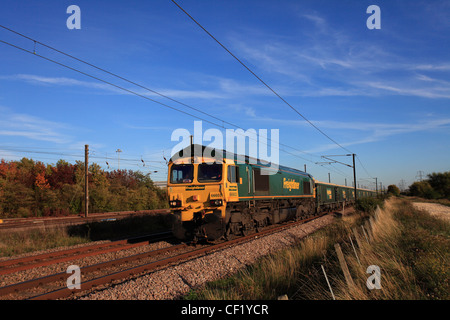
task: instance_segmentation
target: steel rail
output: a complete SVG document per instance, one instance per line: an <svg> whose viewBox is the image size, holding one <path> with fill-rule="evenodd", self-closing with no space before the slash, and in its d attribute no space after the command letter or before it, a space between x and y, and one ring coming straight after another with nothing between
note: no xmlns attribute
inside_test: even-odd
<svg viewBox="0 0 450 320"><path fill-rule="evenodd" d="M215 245L194 250L178 255L153 262L147 263L110 274L81 283L81 289L69 289L67 287L33 297L29 300L49 300L65 298L69 297L77 293L89 290L98 286L104 285L116 280L120 280L135 275L154 270L159 267L167 266L173 263L192 258L240 243L245 243L261 236L271 234L321 217L329 213L326 213L321 215L309 218L283 225L279 225L269 229L231 240L220 243Z"/></svg>
<svg viewBox="0 0 450 320"><path fill-rule="evenodd" d="M119 219L130 217L138 217L150 215L165 214L171 213L169 209L153 209L151 210L129 211L124 211L100 213L92 213L88 218L78 215L74 216L54 217L42 217L20 218L10 218L2 219L0 225L0 229L15 231L13 229L26 229L35 228L52 227L68 225L74 225L86 223L99 222L112 218Z"/></svg>
<svg viewBox="0 0 450 320"><path fill-rule="evenodd" d="M128 239L115 241L107 243L86 246L70 249L36 255L0 262L0 275L4 275L34 268L83 258L96 255L128 249L145 245L155 241L160 241L165 239L172 238L171 232L163 232L141 237L136 237ZM149 240L132 243L129 241L139 241L139 239L147 239L150 238Z"/></svg>
<svg viewBox="0 0 450 320"><path fill-rule="evenodd" d="M100 263L93 265L80 268L81 274L87 274L91 272L107 268L113 266L119 265L135 261L181 249L187 246L185 244L181 244L166 248L155 250L150 251L105 262ZM15 293L40 286L41 285L67 279L68 275L65 271L60 273L54 274L14 284L0 288L0 297L8 294Z"/></svg>

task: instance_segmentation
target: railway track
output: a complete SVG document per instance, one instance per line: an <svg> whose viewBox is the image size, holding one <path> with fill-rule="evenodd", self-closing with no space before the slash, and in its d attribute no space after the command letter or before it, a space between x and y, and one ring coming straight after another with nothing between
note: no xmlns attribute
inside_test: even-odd
<svg viewBox="0 0 450 320"><path fill-rule="evenodd" d="M92 222L113 221L129 217L134 217L155 214L168 214L170 211L166 209L156 209L152 210L132 211L111 212L105 213L94 213L89 215L89 217L85 217L80 215L63 217L17 218L0 219L0 230L11 231L19 231L24 230L48 228L82 224Z"/></svg>
<svg viewBox="0 0 450 320"><path fill-rule="evenodd" d="M308 222L321 216L314 217L286 224L273 226L262 231L234 239L213 244L206 244L191 246L182 243L161 249L149 251L84 267L80 269L82 277L81 289L68 289L66 281L70 275L65 272L56 273L51 275L14 284L0 288L0 298L13 299L30 299L34 300L63 299L74 299L79 296L87 294L90 290L102 288L116 282L122 282L126 279L133 278L145 273L147 273L207 254L224 248L249 241L255 238L274 233L293 226ZM106 247L99 250L108 250ZM59 256L57 259L66 259Z"/></svg>
<svg viewBox="0 0 450 320"><path fill-rule="evenodd" d="M7 260L0 263L0 276L16 272L27 270L34 268L78 259L101 254L143 246L153 242L165 240L173 238L170 231L164 231L166 232L157 233L140 237L136 237L128 239L93 245L91 245L53 252L30 256L22 258Z"/></svg>
<svg viewBox="0 0 450 320"><path fill-rule="evenodd" d="M133 252L133 249L147 250L144 246L164 241L175 241L170 230L149 235L105 243L85 246L36 255L15 259L7 260L0 262L0 276L5 277L9 276L13 278L18 275L36 268L47 266L57 269L58 263L60 267L65 261L64 269L73 262L87 257L100 256L106 254L119 254L128 250ZM17 294L28 289L33 288L69 277L66 272L55 273L55 274L0 287L0 299L17 299ZM108 266L99 262L98 267ZM19 294L18 299L22 298ZM26 294L23 298L27 298Z"/></svg>

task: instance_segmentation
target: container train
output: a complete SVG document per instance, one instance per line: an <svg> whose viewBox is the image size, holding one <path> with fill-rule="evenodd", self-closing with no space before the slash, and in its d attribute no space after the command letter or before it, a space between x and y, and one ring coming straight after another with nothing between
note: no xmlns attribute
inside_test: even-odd
<svg viewBox="0 0 450 320"><path fill-rule="evenodd" d="M244 157L245 161L237 161L236 155L199 145L192 145L174 154L169 161L167 188L170 209L173 216L173 233L179 240L196 240L203 239L214 240L231 235L243 235L271 224L276 224L289 220L313 217L329 211L341 209L345 205L352 205L355 200L355 188L317 181L308 173L282 166L278 167L276 171L269 175L263 170L274 170L257 159ZM377 195L373 190L357 189L357 198L373 197ZM194 155L196 150L199 156Z"/></svg>

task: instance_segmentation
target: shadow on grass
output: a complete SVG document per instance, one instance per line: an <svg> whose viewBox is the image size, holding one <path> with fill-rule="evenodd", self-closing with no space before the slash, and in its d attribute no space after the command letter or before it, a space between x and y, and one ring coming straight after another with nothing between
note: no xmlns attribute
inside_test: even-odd
<svg viewBox="0 0 450 320"><path fill-rule="evenodd" d="M171 229L172 223L172 215L168 214L152 214L143 216L129 217L118 220L108 221L91 222L81 225L69 226L67 229L67 234L71 237L80 237L88 239L92 241L107 240L116 240L131 237L144 235L149 233L153 233L161 231L167 231Z"/></svg>

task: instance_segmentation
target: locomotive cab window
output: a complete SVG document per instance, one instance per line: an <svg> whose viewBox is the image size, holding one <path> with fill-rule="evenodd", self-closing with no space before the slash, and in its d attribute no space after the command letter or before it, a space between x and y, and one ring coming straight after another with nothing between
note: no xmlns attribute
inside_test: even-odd
<svg viewBox="0 0 450 320"><path fill-rule="evenodd" d="M239 170L237 166L228 166L228 170L227 174L228 178L227 178L230 183L238 183L239 179Z"/></svg>
<svg viewBox="0 0 450 320"><path fill-rule="evenodd" d="M171 169L170 182L173 183L192 183L193 179L193 176L194 168L192 164L185 164L181 165L172 165Z"/></svg>
<svg viewBox="0 0 450 320"><path fill-rule="evenodd" d="M200 182L212 182L221 181L222 179L222 164L209 164L203 163L198 166L198 175L197 180Z"/></svg>

